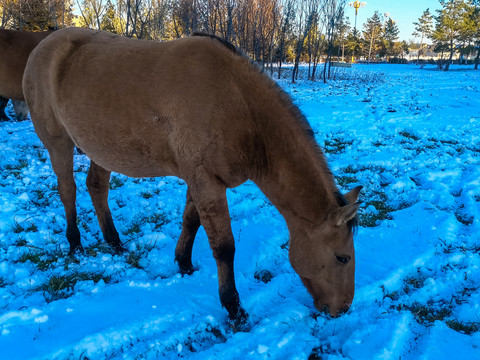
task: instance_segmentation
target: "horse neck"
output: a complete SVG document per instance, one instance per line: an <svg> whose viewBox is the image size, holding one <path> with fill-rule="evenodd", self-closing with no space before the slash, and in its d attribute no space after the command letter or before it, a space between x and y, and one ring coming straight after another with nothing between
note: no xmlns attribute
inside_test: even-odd
<svg viewBox="0 0 480 360"><path fill-rule="evenodd" d="M299 121L287 122L287 124L279 123L278 116L275 120L276 124L265 140L266 153L268 166L255 181L259 187L284 217L290 229L310 224L314 225L325 219L332 208L338 206L335 193L338 191L332 175L329 170L324 155Z"/></svg>

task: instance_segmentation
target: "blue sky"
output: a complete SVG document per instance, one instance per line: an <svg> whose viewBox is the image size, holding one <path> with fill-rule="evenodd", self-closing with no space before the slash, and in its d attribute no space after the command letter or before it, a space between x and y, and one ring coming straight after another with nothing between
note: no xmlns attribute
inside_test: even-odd
<svg viewBox="0 0 480 360"><path fill-rule="evenodd" d="M439 9L441 7L438 0L366 0L367 4L365 7L359 9L357 21L357 29L362 31L366 19L372 16L377 9L382 14L387 11L390 15L397 23L400 31L399 38L407 41L414 38L412 34L414 30L413 22L418 20L418 18L422 15L423 11L429 8L432 14L436 14L435 10ZM348 16L353 28L355 17L355 12L353 8L347 6L346 15Z"/></svg>

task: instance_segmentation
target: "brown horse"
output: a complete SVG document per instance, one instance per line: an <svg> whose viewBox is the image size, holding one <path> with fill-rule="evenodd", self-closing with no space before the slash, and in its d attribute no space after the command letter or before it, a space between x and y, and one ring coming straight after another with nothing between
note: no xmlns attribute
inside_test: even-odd
<svg viewBox="0 0 480 360"><path fill-rule="evenodd" d="M226 196L226 188L238 186L248 179L253 180L284 216L291 235L289 253L291 264L313 297L316 308L335 317L348 310L354 295L354 257L353 230L359 205L356 201L361 187L343 196L339 192L325 159L306 120L290 98L233 47L214 37L191 37L169 42L153 42L130 39L98 31L70 28L54 32L31 53L25 72L23 87L36 132L49 151L53 168L57 176L60 196L65 208L67 221L67 236L72 251L81 248L79 231L76 224L75 189L73 174L73 151L75 145L81 148L91 160L87 184L105 240L115 247L121 246L107 202L110 172L114 171L134 177L178 176L186 181L188 188L182 231L174 254L181 271L188 274L193 271L191 256L194 239L200 224L204 227L217 263L220 301L236 325L246 322L247 315L241 306L235 284L233 265L235 248Z"/></svg>
<svg viewBox="0 0 480 360"><path fill-rule="evenodd" d="M24 120L26 117L25 111L29 111L24 107L26 106L19 103L25 101L22 88L22 82L23 74L29 55L38 43L48 36L52 31L34 32L0 29L0 118L4 120L8 119L5 114L4 110L9 98L15 101L14 105L19 111L15 108L17 120Z"/></svg>
<svg viewBox="0 0 480 360"><path fill-rule="evenodd" d="M41 32L32 32L0 29L0 119L4 120L8 120L4 112L5 107L9 98L17 102L13 105L18 107L19 113L15 108L17 120L22 120L26 118L25 110L28 112L24 105L18 104L25 100L23 95L22 84L23 75L28 58L31 52L38 44L42 40L51 33L51 31Z"/></svg>

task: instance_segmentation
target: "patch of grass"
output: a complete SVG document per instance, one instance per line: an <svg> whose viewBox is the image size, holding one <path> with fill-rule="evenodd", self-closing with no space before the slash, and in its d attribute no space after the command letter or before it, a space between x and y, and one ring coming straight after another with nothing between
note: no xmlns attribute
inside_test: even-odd
<svg viewBox="0 0 480 360"><path fill-rule="evenodd" d="M156 230L158 229L166 223L166 215L162 213L158 213L151 215L144 220L147 222L155 225L154 229Z"/></svg>
<svg viewBox="0 0 480 360"><path fill-rule="evenodd" d="M353 140L348 140L332 137L334 138L329 138L325 140L324 151L325 153L332 154L339 154L344 152L347 146L349 146L353 144Z"/></svg>
<svg viewBox="0 0 480 360"><path fill-rule="evenodd" d="M110 190L114 190L119 188L123 186L125 182L126 181L119 177L114 175L114 176L111 177L110 182L109 188Z"/></svg>
<svg viewBox="0 0 480 360"><path fill-rule="evenodd" d="M463 206L454 212L455 218L456 216L457 221L464 225L469 226L473 224L474 220L474 216L470 214L465 213Z"/></svg>
<svg viewBox="0 0 480 360"><path fill-rule="evenodd" d="M94 257L98 256L98 252L114 255L116 254L116 252L108 243L104 242L99 242L99 243L92 245L85 249L87 255L90 256Z"/></svg>
<svg viewBox="0 0 480 360"><path fill-rule="evenodd" d="M436 307L415 303L409 306L404 306L405 309L411 311L418 323L425 325L430 325L437 321L442 321L446 318L450 316L452 312L451 308L447 307L438 308Z"/></svg>
<svg viewBox="0 0 480 360"><path fill-rule="evenodd" d="M333 349L327 344L328 345L323 345L313 348L308 358L308 360L321 360L325 358L330 358L331 355L338 355L342 355L342 353L335 349ZM339 357L343 358L343 355Z"/></svg>
<svg viewBox="0 0 480 360"><path fill-rule="evenodd" d="M418 136L412 132L405 130L399 132L400 135L406 138L416 141L420 140L420 137Z"/></svg>
<svg viewBox="0 0 480 360"><path fill-rule="evenodd" d="M348 165L348 166L340 170L344 173L349 174L356 174L358 171L359 170L355 167L351 165Z"/></svg>
<svg viewBox="0 0 480 360"><path fill-rule="evenodd" d="M138 251L133 251L135 252L131 252L127 255L126 262L126 263L135 268L139 269L143 269L144 268L140 265L140 261L142 258L142 254Z"/></svg>
<svg viewBox="0 0 480 360"><path fill-rule="evenodd" d="M37 266L40 271L44 271L50 268L53 263L56 263L61 256L61 252L57 252L47 253L42 251L38 251L30 250L19 257L17 261L19 263L25 263L29 261Z"/></svg>
<svg viewBox="0 0 480 360"><path fill-rule="evenodd" d="M14 220L14 224L12 225L12 229L13 233L18 234L24 232L24 229L22 225L16 220Z"/></svg>
<svg viewBox="0 0 480 360"><path fill-rule="evenodd" d="M36 232L39 230L38 229L36 225L33 221L30 221L26 226L26 227L16 220L14 220L14 222L12 226L11 226L13 233L18 234L22 233L23 232Z"/></svg>
<svg viewBox="0 0 480 360"><path fill-rule="evenodd" d="M478 322L466 322L468 323L461 322L455 319L451 319L453 320L448 320L446 321L446 325L453 330L454 330L463 334L469 335L473 333L478 332L480 329L480 323Z"/></svg>
<svg viewBox="0 0 480 360"><path fill-rule="evenodd" d="M38 230L38 228L35 223L31 222L30 223L25 229L26 232L37 232Z"/></svg>
<svg viewBox="0 0 480 360"><path fill-rule="evenodd" d="M31 200L34 205L43 207L49 205L49 201L50 197L46 196L44 189L38 188L37 188L33 190L33 192L36 196Z"/></svg>
<svg viewBox="0 0 480 360"><path fill-rule="evenodd" d="M8 165L4 168L9 171L17 178L19 178L24 168L25 169L28 165L28 160L26 159L20 159L18 163L19 164L12 165Z"/></svg>
<svg viewBox="0 0 480 360"><path fill-rule="evenodd" d="M263 270L259 271L256 271L254 275L254 278L265 283L267 283L271 281L273 279L273 275L267 270Z"/></svg>
<svg viewBox="0 0 480 360"><path fill-rule="evenodd" d="M19 237L15 243L15 246L20 247L26 246L28 244L26 240L22 237Z"/></svg>
<svg viewBox="0 0 480 360"><path fill-rule="evenodd" d="M354 177L350 176L336 176L336 178L337 182L340 187L344 187L349 184L356 183L359 181Z"/></svg>
<svg viewBox="0 0 480 360"><path fill-rule="evenodd" d="M102 280L106 283L111 282L111 276L106 276L102 273L84 272L79 272L66 275L54 275L49 278L46 283L45 283L36 289L38 291L43 291L47 301L51 302L52 301L65 298L68 298L71 294L76 283L80 281L85 281L92 280L95 284Z"/></svg>
<svg viewBox="0 0 480 360"><path fill-rule="evenodd" d="M391 219L390 212L397 210L391 206L387 204L386 200L382 199L383 200L372 200L366 203L366 207L373 205L377 211L377 213L367 213L363 212L359 213L360 224L365 227L374 227L377 225L377 221L381 221L387 219Z"/></svg>
<svg viewBox="0 0 480 360"><path fill-rule="evenodd" d="M424 284L424 280L418 277L406 277L408 278L404 279L404 287L403 289L407 295L408 293L409 295L411 288L417 289L420 289Z"/></svg>
<svg viewBox="0 0 480 360"><path fill-rule="evenodd" d="M141 197L145 199L149 199L153 197L153 194L149 192L143 191L142 191L140 195L141 195Z"/></svg>
<svg viewBox="0 0 480 360"><path fill-rule="evenodd" d="M125 236L137 234L141 232L140 223L136 221L135 221L130 225L131 226L122 232Z"/></svg>

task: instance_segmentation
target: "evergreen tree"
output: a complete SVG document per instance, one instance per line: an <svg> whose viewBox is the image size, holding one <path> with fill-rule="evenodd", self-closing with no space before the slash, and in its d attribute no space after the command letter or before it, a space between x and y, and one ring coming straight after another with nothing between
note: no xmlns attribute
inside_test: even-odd
<svg viewBox="0 0 480 360"><path fill-rule="evenodd" d="M478 70L479 66L480 58L480 0L473 0L472 3L473 8L472 15L473 22L475 25L473 36L473 41L476 52L475 63L475 70Z"/></svg>
<svg viewBox="0 0 480 360"><path fill-rule="evenodd" d="M364 53L367 57L367 61L370 62L373 57L377 55L380 48L380 40L382 33L382 25L380 16L377 10L374 15L366 21L364 25L363 36L363 45Z"/></svg>
<svg viewBox="0 0 480 360"><path fill-rule="evenodd" d="M436 28L432 35L432 37L439 49L443 47L449 50L450 55L445 67L445 71L448 71L449 67L452 62L454 52L456 47L460 50L465 44L466 39L472 36L471 32L472 28L469 19L471 8L465 0L452 0L448 1L444 0L440 0L443 9L438 10L438 15L436 18Z"/></svg>
<svg viewBox="0 0 480 360"><path fill-rule="evenodd" d="M105 12L101 20L101 22L100 26L102 30L107 31L113 33L119 33L118 24L119 20L117 17L114 5L112 3L110 0L108 0L106 7Z"/></svg>
<svg viewBox="0 0 480 360"><path fill-rule="evenodd" d="M419 58L423 48L423 43L425 38L431 37L433 30L433 17L430 12L428 8L422 13L422 16L418 20L418 22L414 22L415 28L415 32L411 35L421 38L420 47L417 56L417 63L419 62Z"/></svg>
<svg viewBox="0 0 480 360"><path fill-rule="evenodd" d="M398 38L399 32L398 26L393 19L389 18L385 24L382 41L383 45L383 52L387 59L392 56L394 57L399 55L399 51L400 47L396 46Z"/></svg>

